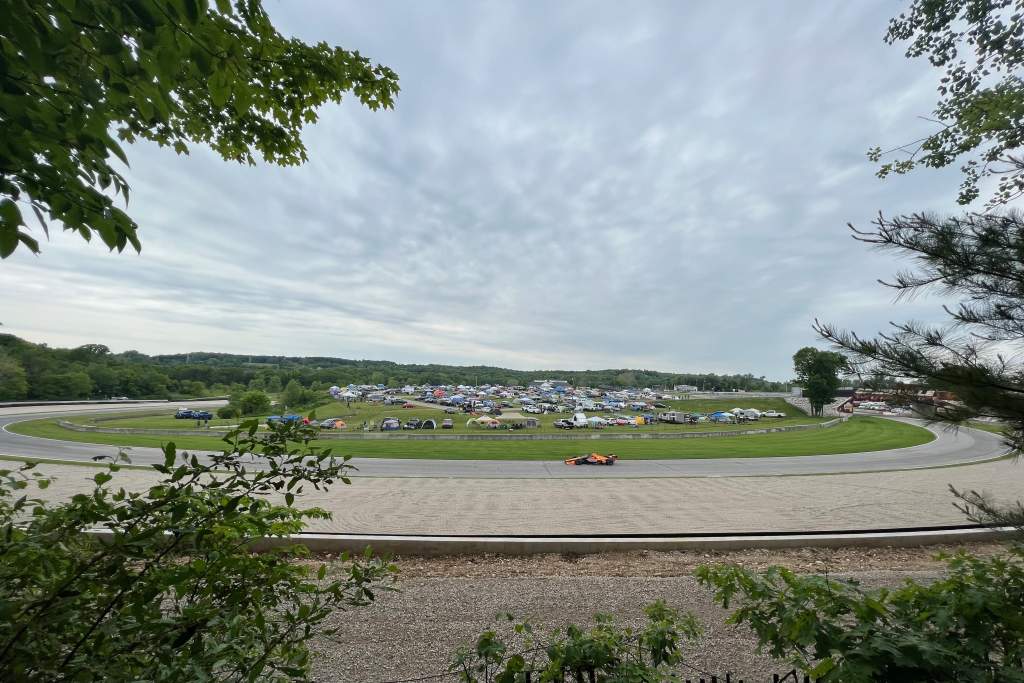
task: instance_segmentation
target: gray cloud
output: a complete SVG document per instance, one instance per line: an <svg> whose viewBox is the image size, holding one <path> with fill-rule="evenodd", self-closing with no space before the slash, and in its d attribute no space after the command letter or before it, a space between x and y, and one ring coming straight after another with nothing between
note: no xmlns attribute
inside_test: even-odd
<svg viewBox="0 0 1024 683"><path fill-rule="evenodd" d="M874 281L899 267L893 259L853 243L845 222L867 223L877 211L951 210L957 180L954 172L928 172L880 182L863 152L873 144L904 143L928 129L916 116L931 110L938 73L880 41L894 6L886 2L754 3L534 3L267 3L284 31L357 49L400 73L402 90L395 112L367 112L351 100L327 110L305 136L312 160L301 168L229 165L200 147L184 158L144 143L131 148L132 215L143 225L143 254L112 255L71 235L56 234L39 259L22 253L0 266L0 282L8 296L1 318L9 331L54 344L97 342L154 353L191 350L327 355L418 362L486 363L521 368L643 367L670 370L749 372L785 379L794 349L815 341L809 325L817 315L869 334L893 319L941 319L940 301L924 298L898 306Z"/></svg>

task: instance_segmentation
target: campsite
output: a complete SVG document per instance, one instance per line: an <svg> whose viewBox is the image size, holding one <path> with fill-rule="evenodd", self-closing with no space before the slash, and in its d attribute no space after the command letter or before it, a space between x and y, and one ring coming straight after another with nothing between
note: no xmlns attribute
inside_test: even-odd
<svg viewBox="0 0 1024 683"><path fill-rule="evenodd" d="M408 395L396 404L385 405L383 401L345 401L329 400L304 412L318 420L340 418L346 425L344 429L330 429L332 433L367 431L406 431L405 424L432 421L439 432L444 419L452 419L453 431L504 430L526 433L555 433L565 431L554 423L560 420L570 419L580 411L533 414L505 408L500 416L492 417L490 413L469 411L452 414L445 412L444 406L418 403L411 409L401 408ZM787 426L820 423L825 418L812 418L780 398L738 398L734 400L715 399L665 400L660 402L667 408L641 413L626 411L582 411L588 426L575 428L603 430L610 432L634 430L658 432L675 431L741 430L750 428L750 423L734 420L711 419L713 415L741 408L762 412L774 411L787 414L784 418L763 419L765 426ZM113 414L101 416L81 416L70 419L76 423L101 425L105 427L143 429L194 429L194 422L174 419L172 410L157 414ZM643 424L637 424L637 418L645 414L656 416L669 412L706 416L707 420L683 423L643 420ZM215 419L208 422L211 431L226 431L239 423L239 419ZM257 418L261 424L266 424L266 415Z"/></svg>

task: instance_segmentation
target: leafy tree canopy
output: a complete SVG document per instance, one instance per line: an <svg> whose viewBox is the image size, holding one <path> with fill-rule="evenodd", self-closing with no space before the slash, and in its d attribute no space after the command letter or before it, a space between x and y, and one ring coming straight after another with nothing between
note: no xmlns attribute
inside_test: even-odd
<svg viewBox="0 0 1024 683"><path fill-rule="evenodd" d="M50 375L84 369L92 380L92 397L127 396L133 398L164 398L219 395L239 393L237 385L274 394L294 379L306 389L299 402L288 405L309 404L317 398L326 396L326 389L333 385L389 383L394 386L429 384L485 384L525 385L536 378L563 377L579 385L615 387L623 374L631 376L636 386L664 388L679 384L691 384L719 390L733 389L779 391L787 385L748 374L723 375L664 373L650 370L538 371L520 371L487 366L461 366L399 364L395 362L322 357L249 356L203 352L149 357L136 351L98 353L94 349L106 349L101 345L88 345L74 349L61 349L28 342L12 335L0 334L0 353L5 352L24 371L27 384L24 399L66 399L71 397L60 383L51 381ZM12 364L10 372L21 373Z"/></svg>
<svg viewBox="0 0 1024 683"><path fill-rule="evenodd" d="M855 239L911 259L914 267L883 283L896 291L899 298L935 290L958 301L945 309L951 319L944 325L927 325L912 321L899 324L871 339L816 320L815 327L821 336L848 352L858 374L909 382L912 388L951 392L955 398L938 404L935 419L956 423L981 415L1005 420L1010 445L1019 450L1024 444L1024 370L1019 353L1024 333L1024 217L1013 210L945 217L926 212L887 218L880 214L872 230L853 229ZM998 188L988 206L1004 205L1024 195L1024 158L1017 152L1024 140L1024 81L1020 80L1024 56L1024 0L914 0L908 11L892 20L886 42L909 41L907 57L926 56L933 65L945 69L936 115L943 127L938 132L903 149L909 157L882 166L879 174L906 173L919 165L942 167L969 153L959 200L964 205L978 196L980 183L989 176L999 176Z"/></svg>
<svg viewBox="0 0 1024 683"><path fill-rule="evenodd" d="M48 235L48 221L56 221L88 240L96 233L110 249L140 248L137 223L113 203L118 194L127 202L130 188L113 161L129 164L121 143L143 138L186 154L191 143L206 143L225 159L252 164L258 156L273 164L296 165L308 159L300 134L303 125L317 121L317 108L328 102L338 102L349 92L371 110L392 107L399 86L396 73L356 53L321 42L313 45L279 34L258 0L217 0L213 7L205 0L74 0L0 0L0 257L8 257L20 243L38 253L38 240L29 234L24 208L31 208Z"/></svg>
<svg viewBox="0 0 1024 683"><path fill-rule="evenodd" d="M814 415L822 415L823 407L833 399L840 384L839 374L848 368L847 358L841 353L821 350L811 347L804 347L794 354L793 359L797 382L803 386L805 398L809 400Z"/></svg>
<svg viewBox="0 0 1024 683"><path fill-rule="evenodd" d="M237 408L242 415L251 416L259 416L267 413L271 406L271 400L267 394L259 390L252 390L244 393L239 397L237 401L232 401L231 405Z"/></svg>
<svg viewBox="0 0 1024 683"><path fill-rule="evenodd" d="M879 166L878 175L904 174L919 166L938 168L947 166L966 156L962 167L963 179L958 198L960 204L969 204L979 196L981 182L990 177L998 177L998 186L988 203L990 207L1003 204L1024 194L1024 157L1020 152L1024 139L1024 83L1021 79L1021 69L1024 64L1024 0L914 0L908 10L892 20L884 40L890 44L909 41L906 57L926 57L933 66L945 70L938 89L940 97L934 112L937 131L921 139L885 152L879 146L869 151L869 158L877 162L891 152L902 156Z"/></svg>

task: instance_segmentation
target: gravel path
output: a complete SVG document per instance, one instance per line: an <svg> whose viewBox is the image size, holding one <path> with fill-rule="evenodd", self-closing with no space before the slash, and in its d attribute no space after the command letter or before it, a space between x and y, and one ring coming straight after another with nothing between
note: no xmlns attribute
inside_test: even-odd
<svg viewBox="0 0 1024 683"><path fill-rule="evenodd" d="M416 678L444 671L452 653L491 626L498 612L511 612L549 630L571 623L588 624L596 611L612 614L621 625L641 625L643 606L659 598L680 609L694 612L705 628L705 636L685 649L690 666L722 675L727 669L749 681L771 680L771 673L784 674L790 667L757 653L757 643L748 630L724 625L727 612L714 605L707 590L697 585L690 573L699 564L718 561L737 562L755 569L778 563L799 571L828 572L857 579L870 586L895 585L908 578L926 582L942 575L942 564L934 559L935 554L953 547L908 549L793 549L782 551L751 550L728 553L638 553L572 557L560 556L448 558L399 558L402 574L398 592L381 594L373 606L336 615L331 623L341 629L333 641L319 640L315 646L315 680L326 682L378 683ZM976 544L969 549L985 556L1000 551L998 544ZM455 681L451 676L436 681Z"/></svg>

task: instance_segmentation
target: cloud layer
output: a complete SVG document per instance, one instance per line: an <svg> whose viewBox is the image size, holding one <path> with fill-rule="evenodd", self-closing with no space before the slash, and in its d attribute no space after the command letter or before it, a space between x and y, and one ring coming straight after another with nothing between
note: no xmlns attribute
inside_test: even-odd
<svg viewBox="0 0 1024 683"><path fill-rule="evenodd" d="M325 2L266 3L283 32L353 48L399 72L402 88L395 112L371 113L352 100L326 110L305 136L311 161L301 169L229 165L201 147L185 158L147 144L130 147L131 214L142 226L143 254L111 254L70 234L56 233L38 258L22 252L0 265L1 319L7 332L61 346L95 342L153 353L199 350L317 355L532 368L641 367L666 370L744 372L786 379L794 350L815 341L810 325L816 316L871 334L895 319L941 320L940 301L926 298L898 306L877 282L901 266L850 240L845 223L864 225L879 211L954 210L956 172L924 172L879 182L863 152L872 145L905 143L927 132L939 73L882 42L892 3L609 3Z"/></svg>

